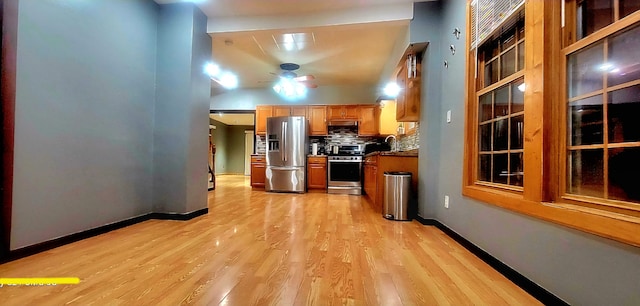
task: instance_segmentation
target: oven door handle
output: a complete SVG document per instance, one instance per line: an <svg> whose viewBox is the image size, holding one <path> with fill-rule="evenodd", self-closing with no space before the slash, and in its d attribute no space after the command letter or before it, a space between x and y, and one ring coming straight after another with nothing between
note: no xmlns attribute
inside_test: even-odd
<svg viewBox="0 0 640 306"><path fill-rule="evenodd" d="M333 163L333 162L342 163L362 163L362 161L354 160L328 160L328 162Z"/></svg>

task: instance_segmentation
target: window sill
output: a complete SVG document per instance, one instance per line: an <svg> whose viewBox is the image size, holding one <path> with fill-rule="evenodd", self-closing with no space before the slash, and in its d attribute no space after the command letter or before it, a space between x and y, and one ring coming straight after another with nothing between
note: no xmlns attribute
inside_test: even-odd
<svg viewBox="0 0 640 306"><path fill-rule="evenodd" d="M635 246L640 248L640 218L566 203L554 203L540 202L528 200L521 194L473 185L463 186L462 194L467 197L493 205L530 216L603 237Z"/></svg>

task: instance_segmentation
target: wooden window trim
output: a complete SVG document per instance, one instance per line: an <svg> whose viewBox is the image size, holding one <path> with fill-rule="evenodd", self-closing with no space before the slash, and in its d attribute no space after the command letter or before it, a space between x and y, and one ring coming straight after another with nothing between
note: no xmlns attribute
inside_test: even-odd
<svg viewBox="0 0 640 306"><path fill-rule="evenodd" d="M573 33L561 27L561 1L526 1L525 6L525 90L524 167L526 175L522 192L476 183L474 179L477 168L477 121L475 50L471 50L471 35L467 35L466 50L467 66L465 84L466 89L463 182L462 194L467 197L526 215L632 245L640 247L640 217L626 202L606 201L611 210L600 209L601 199L595 202L592 198L562 194L564 170L564 148L562 141L566 141L565 128L561 124L566 117L564 103L552 103L567 100L563 97L566 85L564 70L567 52L577 50L617 31L621 26L626 27L640 20L640 11L623 18L618 24L608 26L569 46ZM467 1L467 33L471 33L470 16L470 1ZM571 16L571 9L567 6L564 17ZM560 84L557 75L562 75ZM567 0L565 5L574 2Z"/></svg>
<svg viewBox="0 0 640 306"><path fill-rule="evenodd" d="M584 208L588 210L594 209L603 211L604 215L608 212L615 214L622 214L628 217L640 219L640 204L635 203L567 193L567 164L562 160L569 148L576 149L605 148L604 153L608 153L606 149L628 147L637 147L639 142L609 143L606 132L602 144L572 146L568 145L567 127L560 127L562 132L559 136L560 155L558 156L560 184L558 186L559 202ZM575 43L566 47L561 50L562 83L561 88L561 96L563 103L558 103L555 111L560 117L559 122L567 122L566 102L603 94L603 107L606 108L606 93L640 84L640 79L609 87L605 82L602 89L572 98L567 99L566 60L569 55L596 43L603 41L608 45L607 38L626 28L634 26L640 26L640 10L597 31ZM604 113L603 124L607 125L607 117ZM606 56L607 49L605 45L604 51ZM607 187L605 182L605 194Z"/></svg>

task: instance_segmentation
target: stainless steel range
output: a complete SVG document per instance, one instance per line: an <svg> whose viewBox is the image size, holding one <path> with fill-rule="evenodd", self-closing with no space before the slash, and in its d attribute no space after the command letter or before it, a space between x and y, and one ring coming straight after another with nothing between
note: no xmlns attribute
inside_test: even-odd
<svg viewBox="0 0 640 306"><path fill-rule="evenodd" d="M362 195L362 167L363 159L362 146L358 145L340 145L337 150L329 150L332 152L328 157L328 193L335 194L341 194Z"/></svg>

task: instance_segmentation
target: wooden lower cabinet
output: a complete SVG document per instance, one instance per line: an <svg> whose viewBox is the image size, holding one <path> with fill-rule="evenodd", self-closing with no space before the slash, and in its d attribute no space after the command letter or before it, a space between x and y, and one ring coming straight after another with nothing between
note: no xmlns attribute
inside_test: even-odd
<svg viewBox="0 0 640 306"><path fill-rule="evenodd" d="M365 157L364 172L364 188L366 195L370 202L373 209L382 213L384 194L384 172L395 171L403 171L412 173L411 184L411 188L413 196L417 196L418 169L418 156L386 155L373 154Z"/></svg>
<svg viewBox="0 0 640 306"><path fill-rule="evenodd" d="M378 184L377 183L377 166L373 165L364 165L364 190L366 195L373 204L377 207L377 203L375 203L375 196Z"/></svg>
<svg viewBox="0 0 640 306"><path fill-rule="evenodd" d="M316 156L312 157L308 157L307 168L307 189L318 189L327 190L327 160L326 156L319 157Z"/></svg>
<svg viewBox="0 0 640 306"><path fill-rule="evenodd" d="M251 155L251 186L255 188L265 188L266 166L266 157L263 155Z"/></svg>

